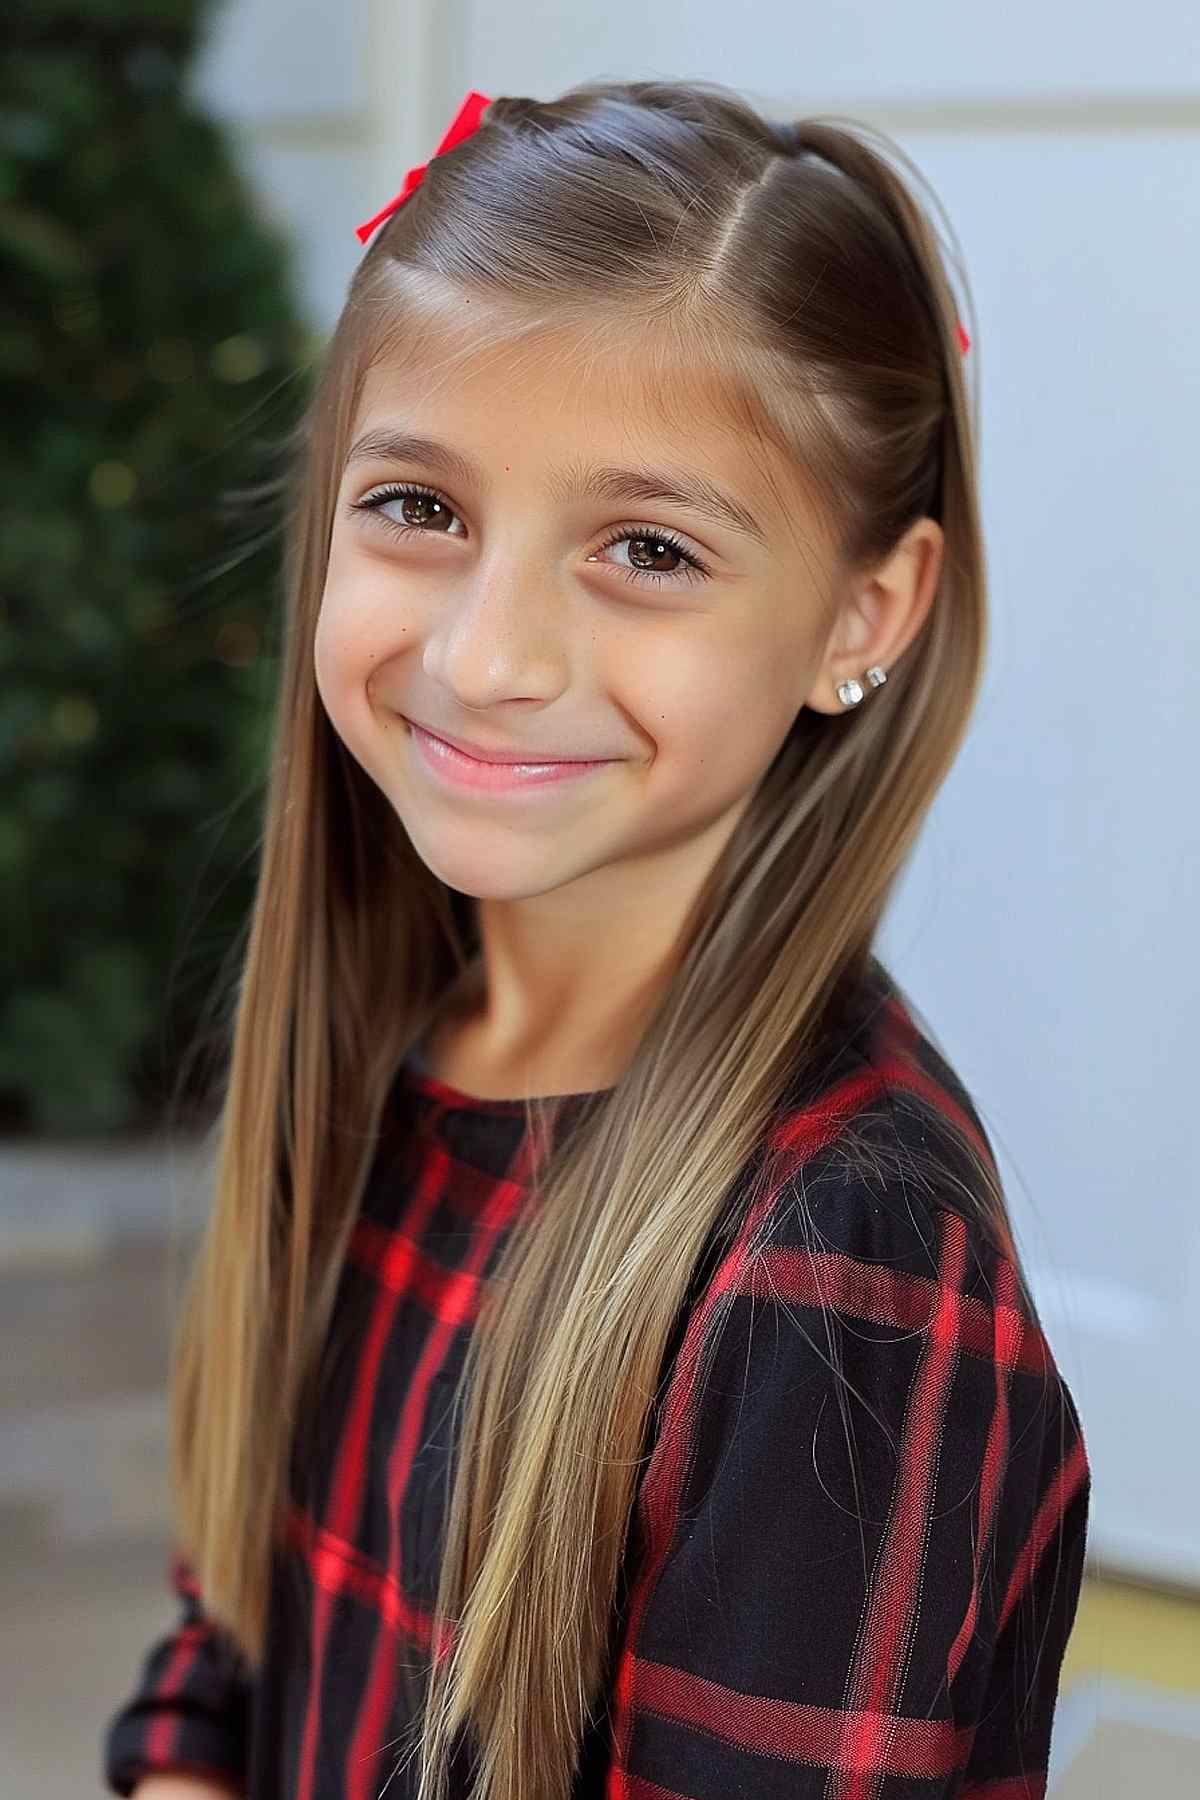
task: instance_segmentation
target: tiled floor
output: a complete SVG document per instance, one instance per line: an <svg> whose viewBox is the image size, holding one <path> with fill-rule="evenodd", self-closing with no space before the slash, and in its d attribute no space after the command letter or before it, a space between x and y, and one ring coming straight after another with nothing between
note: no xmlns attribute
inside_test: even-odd
<svg viewBox="0 0 1200 1800"><path fill-rule="evenodd" d="M71 1175L47 1160L15 1165L0 1146L0 1673L0 1798L13 1800L100 1800L99 1745L107 1717L127 1689L148 1644L174 1617L163 1583L166 1507L162 1378L166 1362L169 1272L161 1238L147 1231L163 1190L161 1171L107 1166L111 1203L103 1205L92 1163L83 1199L56 1209L36 1202L67 1191ZM1200 1597L1167 1596L1120 1581L1087 1581L1064 1671L1055 1730L1050 1789L1053 1800L1195 1800L1200 1793Z"/></svg>

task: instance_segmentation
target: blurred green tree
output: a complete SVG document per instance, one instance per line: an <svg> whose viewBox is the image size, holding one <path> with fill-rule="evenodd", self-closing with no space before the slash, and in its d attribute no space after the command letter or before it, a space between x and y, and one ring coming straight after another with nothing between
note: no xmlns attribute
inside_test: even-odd
<svg viewBox="0 0 1200 1800"><path fill-rule="evenodd" d="M203 1107L202 1086L178 1085L249 910L279 610L279 483L309 386L316 344L294 300L291 249L258 210L224 129L200 113L184 86L204 7L198 0L18 0L6 10L0 76L0 384L5 419L0 584L0 1127L10 1132L135 1129L155 1122L169 1099Z"/></svg>

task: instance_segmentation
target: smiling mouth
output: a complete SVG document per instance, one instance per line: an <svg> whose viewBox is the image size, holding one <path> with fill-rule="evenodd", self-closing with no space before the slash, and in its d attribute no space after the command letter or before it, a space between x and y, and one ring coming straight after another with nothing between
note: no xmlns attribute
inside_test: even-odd
<svg viewBox="0 0 1200 1800"><path fill-rule="evenodd" d="M596 777L607 767L615 766L616 759L608 759L542 762L493 762L476 759L410 721L405 720L418 759L436 782L465 792L472 791L480 795L517 797L523 794L567 788Z"/></svg>
<svg viewBox="0 0 1200 1800"><path fill-rule="evenodd" d="M415 721L405 718L408 724L427 738L446 746L461 756L487 767L519 766L529 768L543 768L569 766L592 766L616 759L548 755L542 752L488 751L465 741L434 732Z"/></svg>

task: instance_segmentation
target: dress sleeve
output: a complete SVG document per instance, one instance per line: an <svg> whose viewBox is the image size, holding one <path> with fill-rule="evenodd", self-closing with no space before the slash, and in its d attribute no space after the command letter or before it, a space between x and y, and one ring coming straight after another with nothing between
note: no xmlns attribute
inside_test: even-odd
<svg viewBox="0 0 1200 1800"><path fill-rule="evenodd" d="M985 1237L978 1221L902 1187L839 1171L793 1184L771 1212L767 1237L752 1255L742 1230L691 1315L662 1402L634 1513L633 1556L610 1699L611 1763L604 1800L669 1795L701 1800L1042 1800L1060 1672L1080 1593L1091 1486L1077 1409L1019 1287L1014 1264Z"/></svg>
<svg viewBox="0 0 1200 1800"><path fill-rule="evenodd" d="M181 1615L175 1628L148 1650L136 1691L109 1723L104 1748L104 1777L110 1790L121 1796L131 1796L137 1783L151 1773L190 1772L226 1786L236 1797L245 1793L250 1681L241 1654L217 1624L206 1615L192 1569L185 1559L175 1555L170 1562L170 1584L180 1603Z"/></svg>

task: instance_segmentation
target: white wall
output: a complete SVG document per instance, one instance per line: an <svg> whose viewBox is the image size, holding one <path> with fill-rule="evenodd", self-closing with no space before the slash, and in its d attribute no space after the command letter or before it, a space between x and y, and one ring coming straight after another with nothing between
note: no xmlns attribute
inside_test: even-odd
<svg viewBox="0 0 1200 1800"><path fill-rule="evenodd" d="M1200 383L1195 304L1200 268L1200 16L1177 0L1149 0L1139 8L1011 0L999 15L933 0L906 7L684 4L514 5L237 0L220 21L200 84L245 131L247 160L268 202L298 233L308 304L318 326L331 324L360 249L353 228L395 193L409 164L427 158L466 88L547 95L588 76L694 75L730 81L773 113L848 113L891 131L936 187L962 244L981 327L971 353L982 384L982 467L995 615L990 670L969 740L937 804L882 948L971 1086L1003 1155L1013 1212L1057 1354L1083 1410L1096 1478L1093 1549L1112 1564L1200 1580L1200 1422L1186 1369L1200 1370L1200 1240L1195 1123L1197 976L1200 611L1192 536Z"/></svg>

